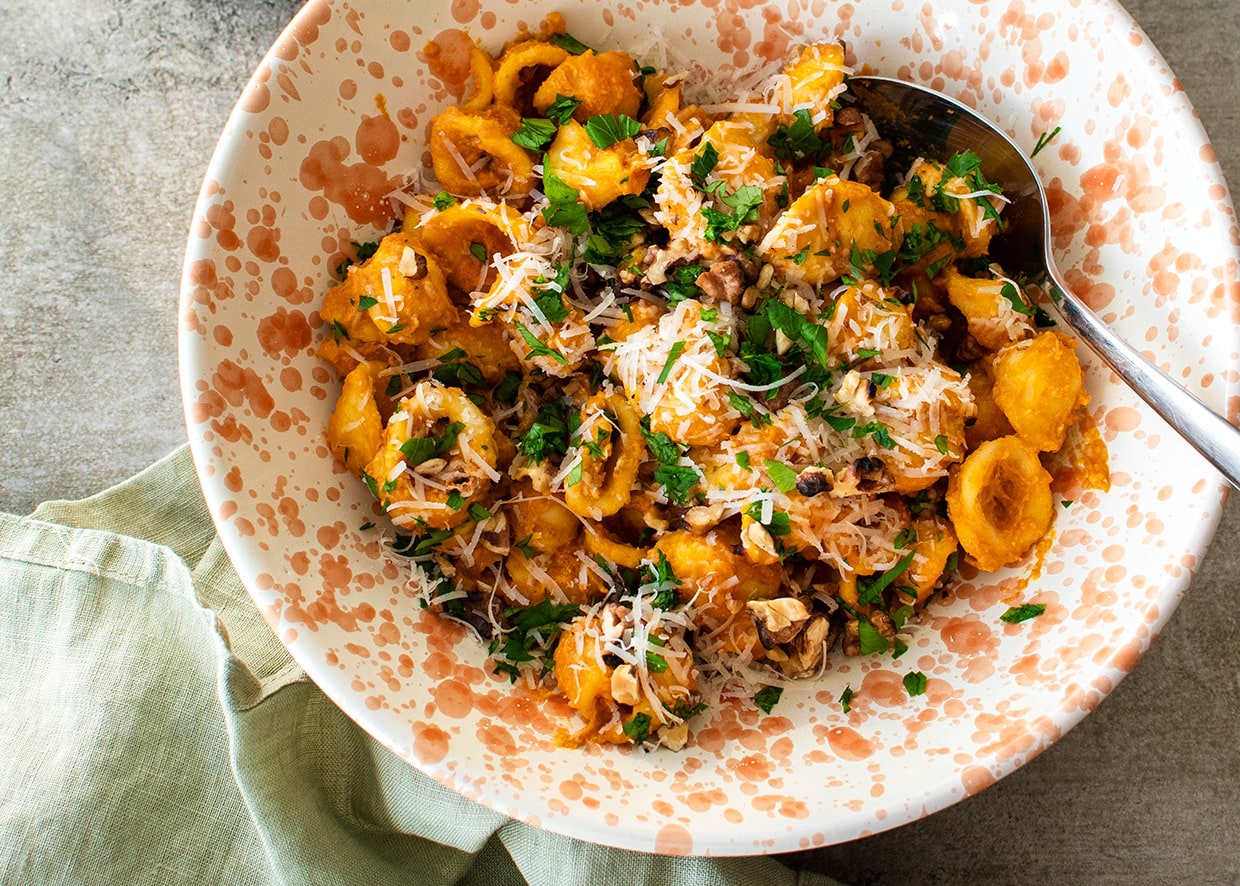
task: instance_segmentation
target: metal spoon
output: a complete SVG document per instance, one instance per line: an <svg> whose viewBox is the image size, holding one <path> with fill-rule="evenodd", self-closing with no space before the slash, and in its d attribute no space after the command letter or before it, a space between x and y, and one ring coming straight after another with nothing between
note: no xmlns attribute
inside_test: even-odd
<svg viewBox="0 0 1240 886"><path fill-rule="evenodd" d="M1070 289L1055 264L1050 248L1050 221L1044 189L1028 158L1004 133L963 104L927 88L887 78L856 75L850 79L850 89L856 98L856 106L871 117L883 137L891 141L896 151L893 160L906 166L919 156L944 161L956 153L970 149L980 158L982 171L988 181L1001 185L1010 202L1003 211L1005 233L993 241L990 256L1011 275L1045 280L1066 324L1158 414L1220 471L1233 487L1240 489L1240 431L1154 367L1106 326Z"/></svg>

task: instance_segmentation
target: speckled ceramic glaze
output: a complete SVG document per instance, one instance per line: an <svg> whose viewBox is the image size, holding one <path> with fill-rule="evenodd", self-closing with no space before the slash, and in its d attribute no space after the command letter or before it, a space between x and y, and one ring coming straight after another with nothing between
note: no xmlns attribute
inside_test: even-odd
<svg viewBox="0 0 1240 886"><path fill-rule="evenodd" d="M534 29L547 11L563 11L571 32L594 46L635 50L661 29L670 58L694 59L723 76L784 54L801 42L843 37L857 67L924 83L960 98L999 122L1027 149L1057 125L1063 132L1035 159L1051 195L1058 260L1077 291L1121 334L1213 407L1234 414L1237 404L1237 226L1225 185L1192 107L1154 47L1118 6L1104 0L865 0L559 0L360 0L349 4L314 1L297 16L247 86L213 157L193 219L184 273L180 330L183 397L197 466L221 538L261 611L300 664L341 708L398 755L460 793L528 823L604 844L669 854L744 854L813 848L898 826L973 794L1037 755L1095 706L1138 661L1192 577L1218 518L1224 489L1216 474L1088 354L1089 413L1110 449L1113 488L1107 495L1066 489L1049 550L1036 578L1015 570L965 580L950 603L936 606L909 632L906 656L838 659L820 681L789 689L771 717L742 705L713 710L696 721L691 745L682 752L555 748L552 737L569 715L565 706L531 697L490 673L476 638L418 608L364 523L377 518L366 488L332 460L323 435L339 385L313 352L323 327L315 311L349 240L370 240L392 217L386 194L424 166L427 123L464 90L463 48L472 37L494 51L523 25ZM1014 602L1046 603L1043 617L1012 626L998 618ZM900 679L914 669L929 676L926 695L908 698ZM854 690L849 714L836 701L846 685ZM430 40L442 47L432 67L424 50Z"/></svg>

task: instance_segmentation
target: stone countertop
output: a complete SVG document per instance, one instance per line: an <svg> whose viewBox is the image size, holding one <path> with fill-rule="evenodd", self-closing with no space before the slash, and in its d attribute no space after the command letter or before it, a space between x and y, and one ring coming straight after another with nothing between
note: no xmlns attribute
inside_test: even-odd
<svg viewBox="0 0 1240 886"><path fill-rule="evenodd" d="M0 359L0 510L26 514L43 498L82 498L125 478L173 449L187 437L179 401L175 331L180 270L190 213L215 141L250 71L300 4L285 0L7 0L0 7L0 72L0 267L7 286L0 298L0 327L8 331ZM794 866L819 870L850 883L1240 882L1240 666L1229 642L1240 635L1236 577L1240 570L1240 498L1233 497L1224 511L1218 535L1183 603L1141 664L1096 711L1042 756L984 792L924 820L868 839L784 858ZM1126 6L1165 55L1199 110L1230 182L1240 181L1240 15L1236 0L1131 0Z"/></svg>

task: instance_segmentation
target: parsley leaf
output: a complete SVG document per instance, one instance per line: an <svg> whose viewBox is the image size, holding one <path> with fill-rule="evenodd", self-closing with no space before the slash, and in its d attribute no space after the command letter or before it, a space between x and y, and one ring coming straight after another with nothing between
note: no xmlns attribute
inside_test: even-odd
<svg viewBox="0 0 1240 886"><path fill-rule="evenodd" d="M726 191L726 187L720 187L715 189L718 200L733 210L730 214L720 211L709 205L703 205L701 211L707 222L705 239L712 242L718 241L724 233L735 230L757 218L758 210L763 201L762 189L753 185L743 185L730 195Z"/></svg>
<svg viewBox="0 0 1240 886"><path fill-rule="evenodd" d="M816 132L808 109L799 109L794 112L794 122L780 125L768 140L768 145L773 149L777 159L799 161L822 155L825 149L826 143Z"/></svg>
<svg viewBox="0 0 1240 886"><path fill-rule="evenodd" d="M905 675L902 682L909 696L914 697L925 693L927 686L927 678L922 672L911 672Z"/></svg>
<svg viewBox="0 0 1240 886"><path fill-rule="evenodd" d="M775 706L781 698L782 694L782 687L776 686L766 686L757 692L753 697L754 704L765 713L770 714Z"/></svg>
<svg viewBox="0 0 1240 886"><path fill-rule="evenodd" d="M619 142L634 136L641 130L641 124L637 121L624 114L614 115L613 114L591 116L585 124L586 132L594 143L599 149L606 149Z"/></svg>
<svg viewBox="0 0 1240 886"><path fill-rule="evenodd" d="M866 655L885 652L891 648L891 644L874 626L868 619L862 617L858 618L859 637L859 650L861 654Z"/></svg>
<svg viewBox="0 0 1240 886"><path fill-rule="evenodd" d="M768 477L781 492L787 493L796 488L797 472L781 462L770 459L765 459L764 464Z"/></svg>
<svg viewBox="0 0 1240 886"><path fill-rule="evenodd" d="M824 370L829 368L828 345L828 335L826 327L820 325L805 317L793 308L776 299L769 299L762 305L762 311L773 328L782 332L791 340L800 344Z"/></svg>
<svg viewBox="0 0 1240 886"><path fill-rule="evenodd" d="M702 293L695 281L704 273L704 267L698 263L688 265L682 265L674 269L664 285L667 292L669 305L673 305L688 299L695 299Z"/></svg>
<svg viewBox="0 0 1240 886"><path fill-rule="evenodd" d="M440 191L432 200L433 207L438 211L442 211L458 202L454 196L446 191Z"/></svg>
<svg viewBox="0 0 1240 886"><path fill-rule="evenodd" d="M674 342L664 365L659 375L656 380L658 384L666 384L668 377L674 364L685 348L686 342L681 340Z"/></svg>
<svg viewBox="0 0 1240 886"><path fill-rule="evenodd" d="M910 551L889 569L875 576L862 576L858 578L858 603L865 605L877 605L882 603L882 592L907 570L915 556L915 551Z"/></svg>
<svg viewBox="0 0 1240 886"><path fill-rule="evenodd" d="M502 379L492 392L493 399L498 403L510 406L516 402L522 380L521 374L508 369Z"/></svg>
<svg viewBox="0 0 1240 886"><path fill-rule="evenodd" d="M791 533L791 523L790 516L785 512L777 510L772 510L771 519L767 522L762 522L762 502L753 502L744 511L745 515L764 526L773 537L780 537Z"/></svg>
<svg viewBox="0 0 1240 886"><path fill-rule="evenodd" d="M1001 294L1011 305L1016 312L1026 316L1032 316L1034 313L1034 306L1026 302L1017 288L1010 282L1005 281L1001 289Z"/></svg>
<svg viewBox="0 0 1240 886"><path fill-rule="evenodd" d="M394 539L392 548L393 552L401 556L410 557L419 557L430 553L442 542L453 536L454 531L450 529L438 530L431 529L417 535L412 535L397 533Z"/></svg>
<svg viewBox="0 0 1240 886"><path fill-rule="evenodd" d="M682 448L665 433L661 432L655 433L650 430L648 416L641 421L641 430L648 448L653 456L662 464L674 465L678 464L683 452Z"/></svg>
<svg viewBox="0 0 1240 886"><path fill-rule="evenodd" d="M668 499L677 504L683 505L688 503L689 494L699 482L701 478L697 470L692 466L665 464L661 464L653 471L653 478L663 489Z"/></svg>
<svg viewBox="0 0 1240 886"><path fill-rule="evenodd" d="M1031 158L1035 156L1047 146L1061 131L1061 126L1056 126L1050 133L1044 132L1040 135L1030 155Z"/></svg>
<svg viewBox="0 0 1240 886"><path fill-rule="evenodd" d="M695 185L701 189L705 187L707 177L717 164L718 160L718 152L712 143L706 142L702 149L696 153L691 165L690 175Z"/></svg>
<svg viewBox="0 0 1240 886"><path fill-rule="evenodd" d="M506 609L503 615L511 620L512 630L505 637L499 653L509 662L524 662L533 660L531 649L538 638L547 639L559 633L562 624L570 621L580 614L580 607L574 604L555 605L546 596L541 602L530 607Z"/></svg>
<svg viewBox="0 0 1240 886"><path fill-rule="evenodd" d="M400 450L405 459L410 465L415 466L432 458L443 455L451 449L465 425L460 422L452 422L447 427L443 434L430 437L417 437L408 439L400 446Z"/></svg>
<svg viewBox="0 0 1240 886"><path fill-rule="evenodd" d="M526 149L538 151L546 147L555 137L557 130L556 123L550 120L538 118L522 118L520 127L510 138L512 142Z"/></svg>
<svg viewBox="0 0 1240 886"><path fill-rule="evenodd" d="M1039 616L1043 614L1046 608L1046 604L1025 604L1010 608L1000 617L1003 622L1011 624L1016 624Z"/></svg>
<svg viewBox="0 0 1240 886"><path fill-rule="evenodd" d="M347 268L356 263L360 264L374 255L378 249L379 241L375 241L364 243L359 243L351 240L351 244L355 249L356 258L346 258L334 268L336 275L343 279L346 275Z"/></svg>
<svg viewBox="0 0 1240 886"><path fill-rule="evenodd" d="M551 357L563 365L568 365L568 360L564 355L544 343L528 329L525 325L518 321L514 321L520 335L531 350L524 356L526 360L538 356L547 356Z"/></svg>
<svg viewBox="0 0 1240 886"><path fill-rule="evenodd" d="M534 303L550 324L560 323L569 317L569 312L564 303L563 294L568 287L570 267L566 264L556 267L556 276L552 281L541 276L535 279L532 289L534 293Z"/></svg>
<svg viewBox="0 0 1240 886"><path fill-rule="evenodd" d="M539 462L552 455L565 456L569 446L569 431L567 421L567 403L563 400L554 400L539 407L534 421L526 432L517 439L517 446L521 453L527 456L534 462Z"/></svg>
<svg viewBox="0 0 1240 886"><path fill-rule="evenodd" d="M637 713L628 721L624 723L622 728L625 735L630 738L633 743L640 744L644 742L648 737L650 731L651 719L649 715L644 713Z"/></svg>
<svg viewBox="0 0 1240 886"><path fill-rule="evenodd" d="M721 357L725 354L731 342L731 335L718 333L710 330L705 330L705 333L712 343L717 355Z"/></svg>
<svg viewBox="0 0 1240 886"><path fill-rule="evenodd" d="M544 155L543 191L549 202L542 210L542 215L549 225L566 228L574 235L578 236L586 233L589 229L589 221L586 209L578 200L579 192L559 178L550 167L548 158Z"/></svg>
<svg viewBox="0 0 1240 886"><path fill-rule="evenodd" d="M567 32L562 34L553 34L549 36L548 40L551 44L563 49L573 55L581 55L587 52L592 51L590 47L580 41Z"/></svg>
<svg viewBox="0 0 1240 886"><path fill-rule="evenodd" d="M556 100L546 109L545 116L559 125L565 125L581 103L578 99L557 93Z"/></svg>

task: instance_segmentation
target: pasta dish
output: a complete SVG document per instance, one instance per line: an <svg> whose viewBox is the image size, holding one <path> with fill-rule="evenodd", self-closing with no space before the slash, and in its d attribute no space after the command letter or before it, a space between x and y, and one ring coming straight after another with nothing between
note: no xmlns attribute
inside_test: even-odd
<svg viewBox="0 0 1240 886"><path fill-rule="evenodd" d="M378 527L428 608L472 626L488 646L493 671L564 698L581 719L560 740L683 747L693 718L726 695L771 711L787 682L821 674L835 654L901 656L904 631L961 568L991 571L1021 562L1048 535L1056 508L1045 460L1060 450L1088 400L1074 347L1017 281L987 258L989 242L1002 234L1004 197L969 152L892 169L890 144L849 101L846 50L841 44L811 44L725 101L696 100L678 72L650 68L622 51L584 46L552 15L539 33L519 35L496 56L476 47L471 55L472 92L428 127L433 181L401 195L403 223L354 255L322 303L322 355L344 380L326 435L334 455L370 489L390 526ZM924 676L908 674L909 693L924 691Z"/></svg>

